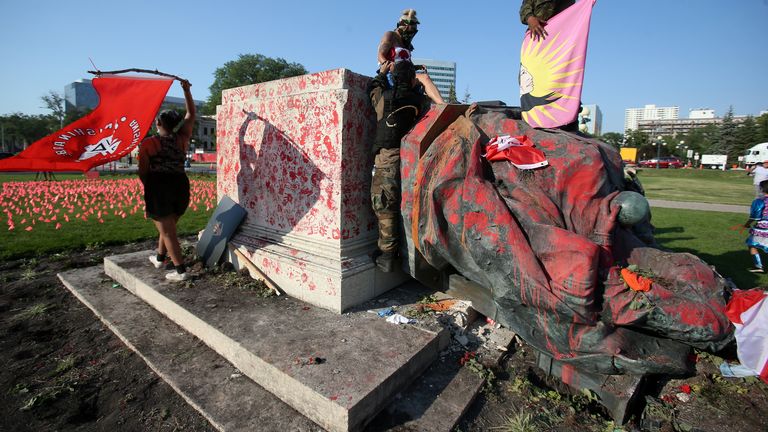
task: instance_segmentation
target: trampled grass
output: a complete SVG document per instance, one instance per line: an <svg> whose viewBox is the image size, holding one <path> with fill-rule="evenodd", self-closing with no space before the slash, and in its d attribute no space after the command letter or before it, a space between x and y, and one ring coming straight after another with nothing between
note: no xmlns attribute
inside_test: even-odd
<svg viewBox="0 0 768 432"><path fill-rule="evenodd" d="M637 173L646 191L648 199L656 199L676 201L699 202L720 204L749 205L754 198L754 189L752 183L752 177L747 176L745 171L731 171L684 169L642 169Z"/></svg>
<svg viewBox="0 0 768 432"><path fill-rule="evenodd" d="M711 212L658 208L652 208L653 223L656 228L656 238L660 245L677 252L688 252L694 254L715 267L720 274L733 280L739 288L745 289L760 286L768 285L768 276L753 274L747 270L751 265L751 260L744 242L748 233L730 228L743 225L747 218L747 214Z"/></svg>
<svg viewBox="0 0 768 432"><path fill-rule="evenodd" d="M145 219L144 214L141 184L135 175L110 176L94 180L86 180L80 175L57 175L57 182L30 181L33 175L3 175L0 196L0 221L3 227L0 231L0 259L8 259L30 256L44 256L50 253L121 243L156 237L157 233L151 220ZM215 177L199 176L191 178L192 190L192 200L190 207L180 221L178 229L180 234L193 234L204 228L216 204Z"/></svg>

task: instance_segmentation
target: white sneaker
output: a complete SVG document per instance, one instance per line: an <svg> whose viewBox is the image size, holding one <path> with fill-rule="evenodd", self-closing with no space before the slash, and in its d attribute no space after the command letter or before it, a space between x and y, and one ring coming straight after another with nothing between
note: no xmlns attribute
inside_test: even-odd
<svg viewBox="0 0 768 432"><path fill-rule="evenodd" d="M163 261L159 261L155 255L151 255L149 258L149 260L157 270L164 266L164 262Z"/></svg>
<svg viewBox="0 0 768 432"><path fill-rule="evenodd" d="M188 272L181 273L175 272L177 271L173 271L166 274L166 279L173 281L185 281L190 279L191 277Z"/></svg>

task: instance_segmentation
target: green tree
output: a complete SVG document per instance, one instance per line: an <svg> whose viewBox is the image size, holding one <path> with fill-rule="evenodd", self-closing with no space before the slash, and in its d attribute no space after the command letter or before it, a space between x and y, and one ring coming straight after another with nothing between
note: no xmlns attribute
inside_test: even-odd
<svg viewBox="0 0 768 432"><path fill-rule="evenodd" d="M738 125L736 129L736 140L740 155L744 154L745 150L760 142L758 136L758 129L755 120L752 116L748 116L745 120Z"/></svg>
<svg viewBox="0 0 768 432"><path fill-rule="evenodd" d="M9 115L0 116L1 134L0 147L5 151L15 153L24 149L29 144L51 133L51 117L47 115L28 115L20 113L7 114Z"/></svg>
<svg viewBox="0 0 768 432"><path fill-rule="evenodd" d="M703 127L691 129L687 134L678 135L674 138L674 142L684 141L684 144L690 149L700 154L717 154L717 150L720 134L718 125L710 124Z"/></svg>
<svg viewBox="0 0 768 432"><path fill-rule="evenodd" d="M756 129L756 138L759 143L764 142L768 142L768 114L764 114L755 119Z"/></svg>
<svg viewBox="0 0 768 432"><path fill-rule="evenodd" d="M738 145L737 126L734 121L733 116L733 107L731 106L724 116L719 128L719 137L718 145L714 146L719 150L719 154L727 154L729 160L735 160L742 152Z"/></svg>
<svg viewBox="0 0 768 432"><path fill-rule="evenodd" d="M450 86L448 99L448 103L454 104L458 103L457 94L456 96L455 86L453 82L452 82Z"/></svg>
<svg viewBox="0 0 768 432"><path fill-rule="evenodd" d="M65 100L62 95L54 91L50 91L47 95L42 96L41 99L45 105L45 108L50 109L52 118L59 125L52 130L57 130L63 127L66 112L65 111Z"/></svg>
<svg viewBox="0 0 768 432"><path fill-rule="evenodd" d="M226 63L214 72L214 81L209 88L211 94L203 109L203 114L214 114L217 105L221 104L221 96L222 90L299 75L306 74L307 70L301 64L288 62L281 58L272 58L257 54L241 54L238 59Z"/></svg>
<svg viewBox="0 0 768 432"><path fill-rule="evenodd" d="M624 141L624 137L622 134L615 132L608 132L601 135L600 139L604 142L611 145L619 150L621 148Z"/></svg>
<svg viewBox="0 0 768 432"><path fill-rule="evenodd" d="M638 159L647 159L656 156L655 146L652 145L648 135L645 133L635 129L630 129L625 135L625 147L636 148L638 149Z"/></svg>

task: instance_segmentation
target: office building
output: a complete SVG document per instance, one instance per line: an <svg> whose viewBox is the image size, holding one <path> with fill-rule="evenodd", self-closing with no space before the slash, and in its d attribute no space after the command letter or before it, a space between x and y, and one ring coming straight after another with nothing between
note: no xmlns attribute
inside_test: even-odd
<svg viewBox="0 0 768 432"><path fill-rule="evenodd" d="M427 69L428 74L438 89L443 99L448 102L450 98L450 91L452 86L458 97L458 92L456 89L456 63L429 59L418 59L414 58L412 60L415 65L424 65Z"/></svg>
<svg viewBox="0 0 768 432"><path fill-rule="evenodd" d="M602 134L602 113L598 105L594 104L587 105L582 105L582 109L578 116L579 128L580 131L594 136L598 136Z"/></svg>
<svg viewBox="0 0 768 432"><path fill-rule="evenodd" d="M197 118L196 136L194 138L195 150L211 151L215 151L216 139L216 115L199 115Z"/></svg>
<svg viewBox="0 0 768 432"><path fill-rule="evenodd" d="M679 107L675 106L669 107L657 107L656 105L650 104L651 105L646 105L642 108L630 108L625 110L625 116L624 131L625 135L629 130L637 130L640 122L645 121L672 120L678 119L679 113Z"/></svg>
<svg viewBox="0 0 768 432"><path fill-rule="evenodd" d="M64 89L65 105L65 112L69 113L75 110L93 109L98 105L99 99L98 95L95 90L90 79L82 79L66 85Z"/></svg>

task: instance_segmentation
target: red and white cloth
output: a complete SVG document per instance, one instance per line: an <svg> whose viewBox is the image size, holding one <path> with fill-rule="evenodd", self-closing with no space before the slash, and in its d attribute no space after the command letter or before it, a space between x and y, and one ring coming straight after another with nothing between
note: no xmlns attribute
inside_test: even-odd
<svg viewBox="0 0 768 432"><path fill-rule="evenodd" d="M736 290L726 308L725 313L736 328L735 333L737 344L737 354L741 364L753 370L764 382L768 383L768 303L766 299L768 293L757 289L750 290Z"/></svg>
<svg viewBox="0 0 768 432"><path fill-rule="evenodd" d="M544 153L540 150L535 148L531 139L527 135L515 136L506 135L494 137L486 146L486 154L484 156L489 161L501 161L506 160L510 162L519 169L532 169L547 166L548 162Z"/></svg>
<svg viewBox="0 0 768 432"><path fill-rule="evenodd" d="M410 50L400 47L393 47L388 54L387 59L396 63L403 61L412 62Z"/></svg>

